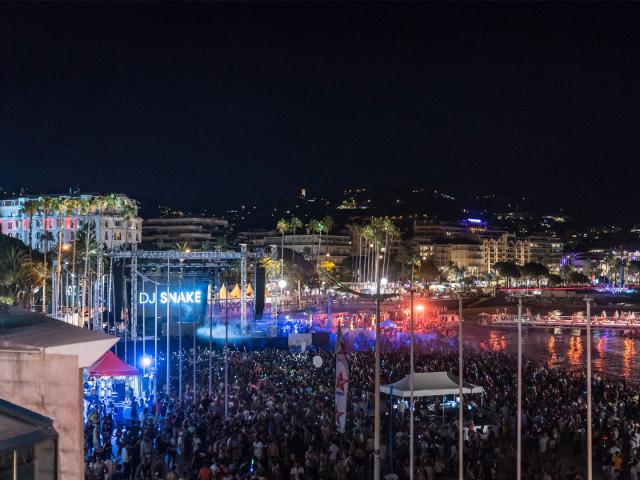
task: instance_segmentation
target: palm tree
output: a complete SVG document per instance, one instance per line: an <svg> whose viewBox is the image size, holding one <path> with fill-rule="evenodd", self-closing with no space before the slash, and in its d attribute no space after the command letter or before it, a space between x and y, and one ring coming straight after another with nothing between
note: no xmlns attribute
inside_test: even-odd
<svg viewBox="0 0 640 480"><path fill-rule="evenodd" d="M620 287L623 287L623 284L625 276L625 271L627 264L626 260L620 257L618 257L615 262L614 266L617 277L617 284L618 282Z"/></svg>
<svg viewBox="0 0 640 480"><path fill-rule="evenodd" d="M493 270L495 270L497 274L507 280L507 287L511 287L511 279L516 279L520 277L520 272L516 264L512 262L495 262L493 266Z"/></svg>
<svg viewBox="0 0 640 480"><path fill-rule="evenodd" d="M83 268L82 293L80 305L83 316L85 311L88 306L89 294L89 281L91 262L91 258L96 254L97 244L95 237L95 233L92 229L88 221L81 227L81 228L78 234L79 250L84 251L83 260ZM91 208L91 202L87 201L86 206L87 210Z"/></svg>
<svg viewBox="0 0 640 480"><path fill-rule="evenodd" d="M47 269L47 253L49 249L49 242L51 235L48 229L48 216L52 213L54 206L54 199L51 197L44 197L39 201L38 208L39 212L43 214L44 227L43 240L44 260L43 258L44 273L44 277L42 285L42 313L46 315L46 283L48 274Z"/></svg>
<svg viewBox="0 0 640 480"><path fill-rule="evenodd" d="M357 271L356 272L356 267L352 265L353 281L356 282L360 280L360 276L361 272L360 270L361 258L361 253L362 227L356 223L348 225L351 236L353 242L355 242L356 238L358 239Z"/></svg>
<svg viewBox="0 0 640 480"><path fill-rule="evenodd" d="M67 211L72 213L71 229L73 229L72 240L72 257L71 264L72 272L71 270L72 288L72 308L75 308L76 290L77 289L76 282L76 251L78 227L79 218L83 202L80 198L68 198L66 201L67 207Z"/></svg>
<svg viewBox="0 0 640 480"><path fill-rule="evenodd" d="M42 262L27 259L22 266L20 277L24 295L22 302L26 308L31 309L34 303L34 296L37 289L42 283L45 278L45 274Z"/></svg>
<svg viewBox="0 0 640 480"><path fill-rule="evenodd" d="M321 230L321 222L318 220L314 219L310 219L307 225L307 231L310 233L314 233L314 234ZM318 267L319 263L319 255L320 243L318 248L317 255L317 262L316 267Z"/></svg>
<svg viewBox="0 0 640 480"><path fill-rule="evenodd" d="M10 245L2 251L2 259L0 265L0 285L2 285L5 296L8 297L13 305L17 304L19 299L21 282L21 272L23 265L26 261L25 251L16 245Z"/></svg>
<svg viewBox="0 0 640 480"><path fill-rule="evenodd" d="M68 206L67 201L64 197L58 197L53 200L53 211L56 216L57 240L57 246L56 251L57 255L56 274L56 287L55 291L56 307L58 310L61 306L62 296L61 282L62 276L62 254L64 230L63 231L64 223L64 215L67 211Z"/></svg>
<svg viewBox="0 0 640 480"><path fill-rule="evenodd" d="M284 271L283 273L284 262L283 258L284 254L284 234L288 231L289 227L287 222L283 217L277 223L276 227L277 231L281 233L281 262L280 275L282 279Z"/></svg>
<svg viewBox="0 0 640 480"><path fill-rule="evenodd" d="M374 229L371 224L367 224L362 227L361 231L361 235L365 243L364 273L364 282L370 282L372 274L372 264L373 242L375 238L376 234Z"/></svg>
<svg viewBox="0 0 640 480"><path fill-rule="evenodd" d="M613 252L608 252L604 259L604 261L607 271L608 282L613 283L613 272L615 272L615 267L617 258Z"/></svg>
<svg viewBox="0 0 640 480"><path fill-rule="evenodd" d="M128 234L129 226L129 222L135 217L137 212L135 207L130 203L124 203L121 208L121 212L123 219L123 223L125 231L125 236L124 241L127 242L129 241ZM137 239L132 238L132 244Z"/></svg>
<svg viewBox="0 0 640 480"><path fill-rule="evenodd" d="M28 199L23 205L20 211L20 214L28 217L28 225L29 231L28 236L29 258L30 260L32 257L32 243L33 221L33 217L38 213L39 207L39 202L34 199Z"/></svg>
<svg viewBox="0 0 640 480"><path fill-rule="evenodd" d="M323 227L323 231L328 235L331 230L332 230L334 223L334 221L332 217L328 215L326 215L322 218L321 222ZM328 253L328 242L325 249L325 253Z"/></svg>
<svg viewBox="0 0 640 480"><path fill-rule="evenodd" d="M449 281L454 282L461 283L466 275L467 269L465 266L459 266L453 262L450 262L449 266L444 269L444 273L445 273Z"/></svg>
<svg viewBox="0 0 640 480"><path fill-rule="evenodd" d="M120 207L122 202L121 198L118 194L112 193L107 195L102 198L102 207L100 211L100 220L102 220L102 215L105 211L109 211L112 213L111 217L110 228L110 250L113 250L114 233L115 223L115 218L114 214L116 209Z"/></svg>
<svg viewBox="0 0 640 480"><path fill-rule="evenodd" d="M399 231L393 222L389 217L384 217L380 223L380 227L384 234L384 241L383 264L383 276L388 277L389 264L390 258L390 246L394 239L399 233Z"/></svg>
<svg viewBox="0 0 640 480"><path fill-rule="evenodd" d="M291 217L288 223L289 223L289 228L293 235L293 244L295 245L296 234L296 230L303 227L303 224L301 220L297 217L293 216L294 217ZM292 263L295 264L295 251L293 247L292 250Z"/></svg>
<svg viewBox="0 0 640 480"><path fill-rule="evenodd" d="M190 247L188 242L183 242L181 243L177 243L175 246L175 250L179 251L180 252L187 252L187 253L191 251Z"/></svg>
<svg viewBox="0 0 640 480"><path fill-rule="evenodd" d="M88 298L87 294L89 266L89 253L91 241L89 214L94 211L95 207L93 198L79 199L79 215L83 217L83 222L82 229L84 232L84 245L81 245L81 250L84 250L83 263L82 286L81 285L82 294L80 304L83 316ZM77 229L75 237L79 236ZM95 234L93 239L95 242Z"/></svg>

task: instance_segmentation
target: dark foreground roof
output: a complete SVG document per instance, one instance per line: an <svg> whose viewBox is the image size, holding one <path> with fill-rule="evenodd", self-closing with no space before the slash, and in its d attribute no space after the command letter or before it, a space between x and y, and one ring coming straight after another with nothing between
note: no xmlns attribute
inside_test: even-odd
<svg viewBox="0 0 640 480"><path fill-rule="evenodd" d="M6 452L40 443L57 438L57 432L53 429L52 420L36 413L1 399L0 400L0 453Z"/></svg>

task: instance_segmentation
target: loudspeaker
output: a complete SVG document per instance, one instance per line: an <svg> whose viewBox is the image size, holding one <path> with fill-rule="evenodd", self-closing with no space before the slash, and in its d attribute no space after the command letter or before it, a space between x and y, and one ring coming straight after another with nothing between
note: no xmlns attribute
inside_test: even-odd
<svg viewBox="0 0 640 480"><path fill-rule="evenodd" d="M265 268L261 265L257 265L256 268L254 284L254 319L258 320L262 319L263 311L264 313L265 297Z"/></svg>

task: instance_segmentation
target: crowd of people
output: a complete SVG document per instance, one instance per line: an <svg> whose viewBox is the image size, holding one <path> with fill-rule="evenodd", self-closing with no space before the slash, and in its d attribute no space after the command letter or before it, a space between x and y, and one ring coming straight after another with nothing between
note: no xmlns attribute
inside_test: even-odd
<svg viewBox="0 0 640 480"><path fill-rule="evenodd" d="M86 478L91 480L210 479L365 480L373 477L373 415L374 355L372 351L353 351L348 354L350 372L347 432L336 433L334 400L335 360L332 351L298 353L284 350L230 351L228 357L228 404L225 410L224 353L212 351L212 389L209 393L209 350L197 350L196 391L192 388L193 353L184 351L182 398L178 398L178 371L172 371L173 382L168 396L159 385L157 399L149 390L135 402L123 421L116 421L115 403L90 397L85 432ZM583 372L525 362L523 409L523 478L529 480L575 480L583 478L586 467L586 382ZM471 480L506 480L516 478L515 440L516 424L516 361L511 355L469 349L465 354L464 380L485 387L484 399L469 397L470 409L465 419L464 478ZM593 419L594 459L601 479L637 478L640 471L640 414L636 387L622 381L593 378ZM458 418L456 408L441 414L439 399L417 401L415 413L415 478L419 480L458 478ZM394 407L383 394L381 466L386 479L409 478L409 440L408 411L402 401ZM445 340L418 345L415 361L416 371L458 371L457 354ZM409 372L407 345L383 345L382 383L398 380ZM324 359L321 367L314 366L312 356L319 355Z"/></svg>

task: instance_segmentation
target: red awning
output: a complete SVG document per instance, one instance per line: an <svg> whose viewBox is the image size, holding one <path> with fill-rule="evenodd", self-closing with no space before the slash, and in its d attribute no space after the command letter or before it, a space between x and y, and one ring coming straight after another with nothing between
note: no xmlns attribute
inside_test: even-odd
<svg viewBox="0 0 640 480"><path fill-rule="evenodd" d="M139 374L139 370L128 365L122 361L110 351L108 351L88 369L91 377L123 376L135 376Z"/></svg>

